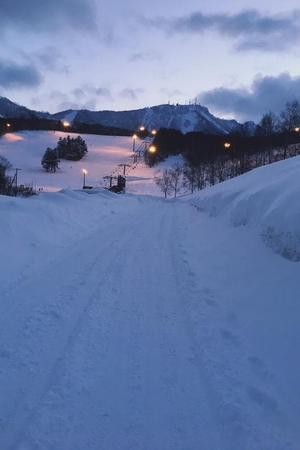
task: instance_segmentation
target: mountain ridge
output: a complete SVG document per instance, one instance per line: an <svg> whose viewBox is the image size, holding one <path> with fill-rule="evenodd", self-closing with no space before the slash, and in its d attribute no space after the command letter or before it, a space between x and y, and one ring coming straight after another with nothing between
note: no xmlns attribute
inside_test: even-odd
<svg viewBox="0 0 300 450"><path fill-rule="evenodd" d="M66 121L73 123L82 123L93 125L100 124L104 126L109 126L133 130L137 130L142 125L149 129L170 128L177 129L184 133L195 131L202 132L208 134L227 134L231 132L245 130L250 134L254 132L255 126L254 122L248 122L241 124L232 118L231 120L219 118L210 113L208 108L199 104L179 105L164 104L132 110L119 111L107 110L92 111L84 109L77 110L71 109L51 114L47 112L36 111L17 104L4 97L0 97L0 115L4 118L33 118Z"/></svg>

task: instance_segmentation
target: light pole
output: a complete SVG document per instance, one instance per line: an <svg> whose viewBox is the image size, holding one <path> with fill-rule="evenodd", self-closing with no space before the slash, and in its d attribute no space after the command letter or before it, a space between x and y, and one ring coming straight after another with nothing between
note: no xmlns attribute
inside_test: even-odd
<svg viewBox="0 0 300 450"><path fill-rule="evenodd" d="M135 152L135 142L137 138L137 136L135 133L133 136L133 152Z"/></svg>
<svg viewBox="0 0 300 450"><path fill-rule="evenodd" d="M18 186L18 171L22 170L19 168L14 169L16 170L15 175L15 176L14 179L15 177L16 189Z"/></svg>
<svg viewBox="0 0 300 450"><path fill-rule="evenodd" d="M82 170L83 174L83 189L84 189L86 185L85 182L85 178L87 173L88 173L86 169L84 169Z"/></svg>
<svg viewBox="0 0 300 450"><path fill-rule="evenodd" d="M152 145L150 145L148 149L149 155L153 155L154 157L154 153L155 154L157 150L156 146ZM148 161L150 167L152 167L154 163L155 159L155 157L151 158L151 156Z"/></svg>
<svg viewBox="0 0 300 450"><path fill-rule="evenodd" d="M6 129L7 134L11 129L11 125L12 124L8 123L6 125L7 131Z"/></svg>
<svg viewBox="0 0 300 450"><path fill-rule="evenodd" d="M156 150L156 146L152 145L149 147L149 152L153 154L154 153L155 153L157 149Z"/></svg>
<svg viewBox="0 0 300 450"><path fill-rule="evenodd" d="M126 174L126 167L130 167L130 165L126 164L119 164L120 167L123 167L123 173L124 177Z"/></svg>

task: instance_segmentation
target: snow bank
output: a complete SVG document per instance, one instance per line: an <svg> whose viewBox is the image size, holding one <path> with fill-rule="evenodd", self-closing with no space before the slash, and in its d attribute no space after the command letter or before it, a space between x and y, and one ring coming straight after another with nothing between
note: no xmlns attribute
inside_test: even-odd
<svg viewBox="0 0 300 450"><path fill-rule="evenodd" d="M300 157L294 158L259 168L244 175L217 185L181 199L179 201L187 202L213 217L220 216L226 217L233 226L242 226L255 227L267 245L284 257L292 261L300 261L300 186L299 182L300 172Z"/></svg>

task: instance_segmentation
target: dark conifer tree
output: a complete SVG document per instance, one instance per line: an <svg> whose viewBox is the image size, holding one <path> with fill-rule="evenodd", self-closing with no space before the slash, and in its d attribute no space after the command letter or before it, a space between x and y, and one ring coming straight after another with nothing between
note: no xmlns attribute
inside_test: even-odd
<svg viewBox="0 0 300 450"><path fill-rule="evenodd" d="M47 148L43 157L41 161L41 164L46 171L49 172L55 173L58 168L59 170L59 165L60 161L57 150L55 149Z"/></svg>

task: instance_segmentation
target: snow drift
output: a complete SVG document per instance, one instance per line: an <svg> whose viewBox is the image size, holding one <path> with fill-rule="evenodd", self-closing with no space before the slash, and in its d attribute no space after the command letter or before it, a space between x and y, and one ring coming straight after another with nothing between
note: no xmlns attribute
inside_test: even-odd
<svg viewBox="0 0 300 450"><path fill-rule="evenodd" d="M234 226L242 226L255 227L267 245L284 257L292 261L300 261L300 210L299 206L300 196L300 156L256 169L239 177L225 182L180 200L190 204L214 217L220 216L224 217Z"/></svg>

